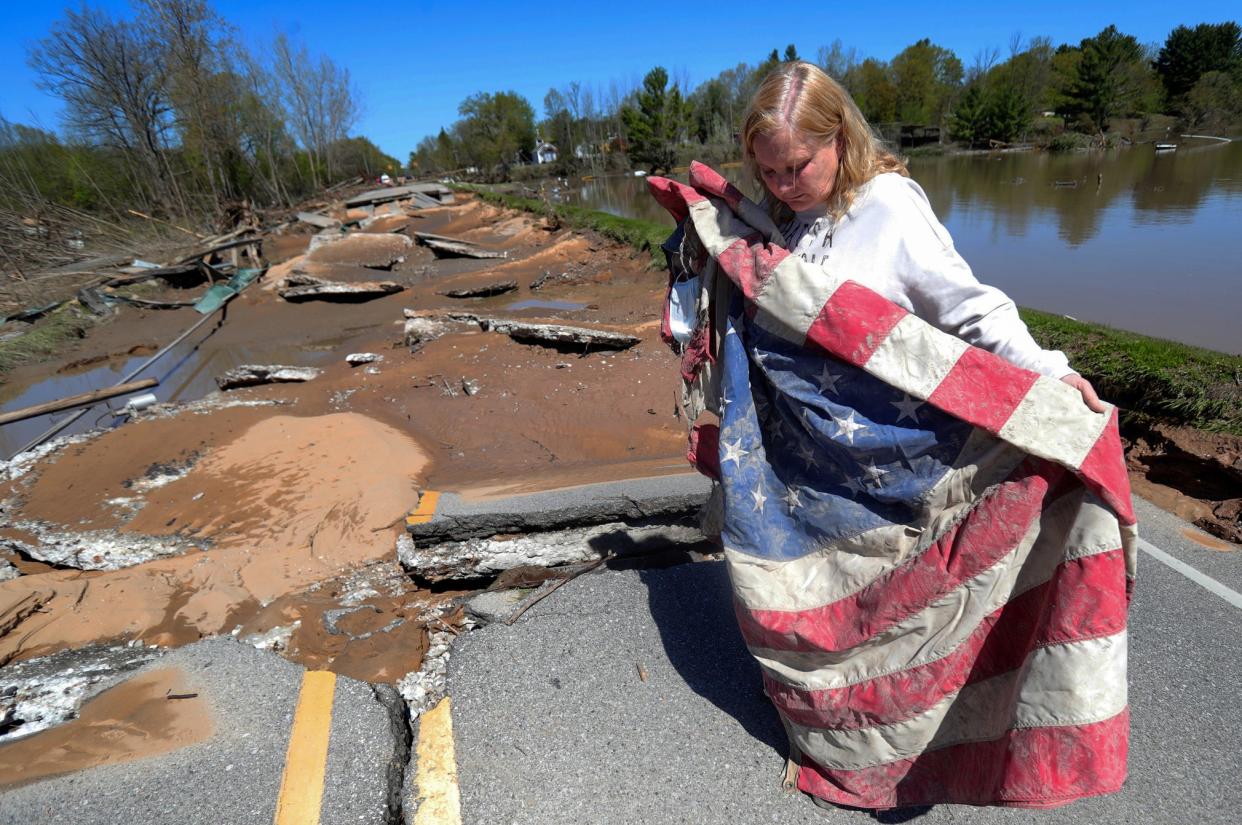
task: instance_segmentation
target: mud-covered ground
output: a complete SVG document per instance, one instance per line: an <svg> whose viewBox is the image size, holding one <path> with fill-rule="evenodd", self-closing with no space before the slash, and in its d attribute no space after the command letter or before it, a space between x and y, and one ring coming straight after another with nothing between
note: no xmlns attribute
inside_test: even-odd
<svg viewBox="0 0 1242 825"><path fill-rule="evenodd" d="M452 627L454 591L420 589L396 563L395 541L424 489L484 495L684 471L682 426L673 418L674 359L657 338L662 276L631 250L568 231L547 231L538 221L468 200L379 220L361 232L396 240L415 230L466 239L508 257L483 260L435 257L426 247L395 242L401 260L387 261L384 243L330 244L304 255L312 229L300 224L264 242L271 269L229 305L226 320L179 370L212 362L213 351L244 350L254 363L317 364L323 373L313 381L214 392L198 402L162 405L117 427L55 442L55 448L9 466L1 490L0 554L18 575L0 583L0 665L29 660L67 649L119 643L176 646L210 635L234 634L308 665L371 681L397 682L418 668L429 643L428 628ZM11 372L6 395L43 380L152 352L201 317L191 310L124 309L55 358ZM641 342L623 351L580 351L520 342L470 324L451 324L412 353L402 337L407 311L435 314L438 309L567 324L634 334ZM365 302L285 301L278 293L284 279L299 273L340 282L394 281L404 290ZM517 291L486 299L453 299L439 293L502 280L517 280ZM363 351L379 355L377 362L350 367L345 356ZM182 289L144 291L150 299L178 299ZM532 292L528 285L547 274L543 287Z"/></svg>
<svg viewBox="0 0 1242 825"><path fill-rule="evenodd" d="M684 427L674 416L675 360L657 336L664 275L649 266L649 257L600 238L544 227L540 221L459 196L455 204L431 209L380 208L390 214L351 234L373 236L307 250L313 228L296 223L264 240L268 273L229 305L225 319L177 369L207 370L215 354L246 352L252 362L319 366L323 373L307 383L263 385L158 406L115 428L72 437L7 465L0 488L0 601L0 666L11 667L67 650L178 646L207 636L231 634L305 664L370 681L401 684L458 618L452 589L421 589L398 565L394 545L422 490L482 496L684 471ZM112 322L95 327L52 360L19 368L8 376L5 396L45 381L154 351L200 317L190 308L159 310L122 307ZM1137 442L1130 458L1138 492L1197 519L1224 524L1238 516L1226 482L1208 489L1177 469L1168 433ZM409 313L434 318L447 311L567 324L636 335L640 343L620 351L524 343L470 324L450 323L411 350L403 331ZM346 283L393 281L402 291L363 302L287 301L278 294L288 278L306 275ZM437 258L429 248L405 241L416 231L467 239L506 258ZM494 297L457 299L441 293L515 280L518 289ZM1209 447L1242 473L1236 439ZM0 725L0 737L20 735L27 721L14 713ZM185 290L163 287L143 293L151 299L178 299ZM351 367L345 356L368 351L382 359Z"/></svg>

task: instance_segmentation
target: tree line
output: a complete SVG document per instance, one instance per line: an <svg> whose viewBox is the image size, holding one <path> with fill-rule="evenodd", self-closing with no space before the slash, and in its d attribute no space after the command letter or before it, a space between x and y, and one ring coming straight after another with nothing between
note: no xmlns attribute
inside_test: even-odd
<svg viewBox="0 0 1242 825"><path fill-rule="evenodd" d="M862 56L838 40L817 50L815 62L849 91L870 123L894 145L910 140L955 141L973 147L1026 142L1068 147L1107 142L1110 129L1124 119L1165 115L1184 128L1225 131L1242 126L1242 29L1234 22L1176 27L1160 45L1145 45L1112 25L1076 44L1053 45L1049 38L1013 38L1003 61L999 49L984 49L967 65L953 51L922 38L887 61ZM693 87L658 66L648 72L640 85L611 83L607 97L580 81L549 90L544 100L543 117L537 120L533 106L514 91L475 95L460 106L461 120L422 141L409 158L410 167L423 173L472 169L484 175L508 175L511 165L534 160L539 139L556 145L558 173L629 166L666 170L692 154L707 160L735 159L742 115L759 82L781 62L800 58L793 44L755 64L740 63Z"/></svg>
<svg viewBox="0 0 1242 825"><path fill-rule="evenodd" d="M64 135L0 118L0 196L6 209L27 209L42 201L121 216L130 208L194 220L220 215L245 200L264 205L290 205L335 180L359 174L372 176L401 167L365 137L349 136L360 114L360 98L347 69L280 34L257 55L242 47L233 28L204 0L133 0L132 17L119 17L89 6L68 10L29 51L28 59L41 87L64 102Z"/></svg>

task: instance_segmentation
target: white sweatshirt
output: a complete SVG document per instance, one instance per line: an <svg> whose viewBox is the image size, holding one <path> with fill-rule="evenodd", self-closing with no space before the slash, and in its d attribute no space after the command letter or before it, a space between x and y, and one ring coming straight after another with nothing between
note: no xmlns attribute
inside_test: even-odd
<svg viewBox="0 0 1242 825"><path fill-rule="evenodd" d="M981 284L954 247L951 236L935 216L924 192L914 180L892 173L884 173L860 187L848 212L835 222L825 207L800 213L779 227L790 250L806 261L832 267L833 272L863 284L936 327L1001 356L1020 366L1057 379L1073 372L1064 353L1040 349L1019 316L1015 303L997 288Z"/></svg>

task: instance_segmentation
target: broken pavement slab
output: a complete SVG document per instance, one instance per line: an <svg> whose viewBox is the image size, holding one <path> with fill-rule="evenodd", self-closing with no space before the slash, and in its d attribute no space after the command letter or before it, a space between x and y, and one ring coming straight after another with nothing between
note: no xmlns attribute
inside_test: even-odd
<svg viewBox="0 0 1242 825"><path fill-rule="evenodd" d="M642 339L638 336L602 329L576 326L527 322L510 319L484 316L465 312L423 312L407 309L403 311L407 319L406 330L407 344L413 332L416 336L423 332L442 334L448 323L462 323L475 324L482 330L504 334L521 343L577 350L623 350L640 343ZM419 320L412 330L409 320Z"/></svg>
<svg viewBox="0 0 1242 825"><path fill-rule="evenodd" d="M608 555L620 557L672 549L691 551L706 550L706 541L698 525L698 514L710 489L710 482L695 473L601 483L481 501L467 499L455 494L424 494L416 511L407 518L407 534L399 539L397 553L401 565L418 580L437 582L496 576L507 570L526 566L551 567L595 560Z"/></svg>
<svg viewBox="0 0 1242 825"><path fill-rule="evenodd" d="M56 822L92 825L118 822L204 824L273 822L289 756L291 730L302 692L305 670L278 657L226 638L196 643L167 653L146 669L177 667L210 710L214 727L208 739L137 761L96 767L14 788L0 788L0 823L48 822L48 811L56 811ZM314 769L288 778L313 788L310 796L319 798L319 823L388 823L396 821L401 781L410 750L403 705L393 690L335 676L328 703L309 721L313 732L327 737L326 761L321 759L322 794L313 794Z"/></svg>
<svg viewBox="0 0 1242 825"><path fill-rule="evenodd" d="M315 235L305 260L313 263L332 264L349 264L374 269L391 269L394 265L403 262L414 245L409 237L399 234L354 233L335 238L331 235L325 236ZM326 242L315 244L314 240L322 237Z"/></svg>
<svg viewBox="0 0 1242 825"><path fill-rule="evenodd" d="M298 220L321 229L333 229L337 228L341 225L341 221L335 218L322 214L306 212L298 212L296 216Z"/></svg>
<svg viewBox="0 0 1242 825"><path fill-rule="evenodd" d="M440 237L423 233L416 233L416 237L421 244L430 248L437 257L443 257L447 256L483 259L506 258L507 252L486 249L472 242L451 238Z"/></svg>
<svg viewBox="0 0 1242 825"><path fill-rule="evenodd" d="M327 280L304 274L292 274L285 279L285 285L277 289L278 293L284 300L295 303L311 300L320 300L342 302L362 302L403 291L404 287L398 283L386 281L339 282Z"/></svg>
<svg viewBox="0 0 1242 825"><path fill-rule="evenodd" d="M350 208L385 203L390 201L408 199L416 195L421 195L435 202L436 207L453 203L453 191L441 184L431 183L423 183L400 186L393 186L362 192L345 200L345 206Z"/></svg>
<svg viewBox="0 0 1242 825"><path fill-rule="evenodd" d="M282 365L241 365L224 373L216 378L216 382L221 391L273 383L297 383L309 381L318 377L322 372L319 368Z"/></svg>
<svg viewBox="0 0 1242 825"><path fill-rule="evenodd" d="M516 281L510 280L466 288L443 291L439 294L452 298L466 298L489 297L515 291L519 288Z"/></svg>
<svg viewBox="0 0 1242 825"><path fill-rule="evenodd" d="M679 474L594 483L558 489L485 498L469 498L456 493L424 493L419 506L407 521L407 532L416 546L510 533L544 532L630 520L663 518L676 519L696 515L711 491L711 481L698 473ZM434 494L434 510L429 514L422 511L422 501Z"/></svg>

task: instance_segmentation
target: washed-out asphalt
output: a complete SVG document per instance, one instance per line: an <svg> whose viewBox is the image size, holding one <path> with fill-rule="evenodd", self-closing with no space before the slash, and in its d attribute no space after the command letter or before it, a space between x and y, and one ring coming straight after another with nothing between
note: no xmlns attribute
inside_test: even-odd
<svg viewBox="0 0 1242 825"><path fill-rule="evenodd" d="M461 635L454 648L448 678L463 823L791 823L876 821L864 812L819 809L780 788L786 739L736 627L723 563L711 561L666 566L623 558L565 584L510 625L494 624ZM1131 618L1130 665L1132 724L1130 778L1122 792L1047 811L937 806L910 821L929 823L1234 823L1242 803L1238 686L1242 681L1242 610L1143 552ZM162 756L71 774L0 792L0 825L40 823L273 823L303 670L273 654L222 638L171 651L147 667L178 665L213 704L217 727L212 738ZM395 697L363 683L338 677L329 725L330 738L319 819L323 824L414 822L418 763L402 768L411 747L403 724L394 724ZM1242 592L1238 553L1213 551L1186 537L1188 526L1142 501L1136 501L1144 539L1232 591ZM567 499L545 494L546 507L563 507ZM902 821L903 813L888 813L879 821Z"/></svg>

